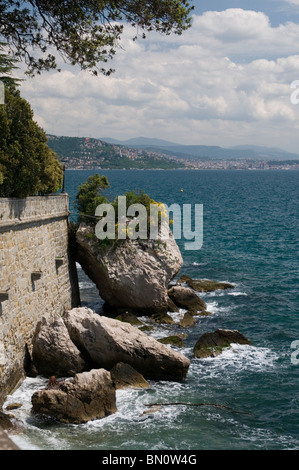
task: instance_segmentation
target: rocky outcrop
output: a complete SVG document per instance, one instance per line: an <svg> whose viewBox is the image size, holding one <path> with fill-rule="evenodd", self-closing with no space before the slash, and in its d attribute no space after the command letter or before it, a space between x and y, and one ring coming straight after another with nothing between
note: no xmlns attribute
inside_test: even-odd
<svg viewBox="0 0 299 470"><path fill-rule="evenodd" d="M207 332L202 335L197 342L194 347L194 355L199 358L210 357L215 357L222 353L223 349L229 347L232 343L243 344L251 344L251 342L242 334L236 330L229 330L219 329L214 332Z"/></svg>
<svg viewBox="0 0 299 470"><path fill-rule="evenodd" d="M103 369L98 369L74 375L75 377L67 381L63 381L58 388L51 388L37 391L32 396L32 412L51 417L63 423L72 423L77 424L84 423L90 420L103 418L117 411L115 387L113 383L109 372Z"/></svg>
<svg viewBox="0 0 299 470"><path fill-rule="evenodd" d="M53 375L59 377L73 376L77 373L87 370L87 365L80 351L71 340L67 329L61 316L53 314L49 314L42 317L36 328L33 340L32 359L35 367L38 373L47 377Z"/></svg>
<svg viewBox="0 0 299 470"><path fill-rule="evenodd" d="M85 307L73 309L67 312L63 318L51 315L43 318L38 327L33 341L33 364L41 375L63 377L73 376L77 373L94 368L103 368L110 371L117 363L122 362L128 364L147 378L155 380L168 380L181 381L186 377L190 363L189 359L167 346L160 344L157 340L143 332L138 328L125 322L99 315Z"/></svg>
<svg viewBox="0 0 299 470"><path fill-rule="evenodd" d="M222 290L234 288L234 287L231 283L220 282L212 280L202 279L203 280L192 279L189 277L185 275L183 275L178 279L177 284L181 284L185 283L186 284L194 290L198 292L211 292L217 290Z"/></svg>
<svg viewBox="0 0 299 470"><path fill-rule="evenodd" d="M129 364L147 379L181 381L186 377L190 363L189 359L179 353L174 351L169 347L160 343L155 339L147 335L135 327L123 322L96 314L92 310L85 308L75 308L68 312L64 317L64 321L72 340L79 350L83 350L87 353L93 363L108 370L112 369L117 363L122 362Z"/></svg>
<svg viewBox="0 0 299 470"><path fill-rule="evenodd" d="M96 285L103 300L109 305L115 308L126 308L141 314L152 314L158 311L167 311L168 305L167 289L170 281L176 276L182 266L183 260L179 249L168 226L163 226L159 240L119 240L113 245L103 251L99 248L99 243L94 234L94 229L82 223L76 233L77 249L77 260L90 278ZM166 230L169 238L164 239Z"/></svg>
<svg viewBox="0 0 299 470"><path fill-rule="evenodd" d="M185 287L181 286L173 286L168 290L168 294L170 298L174 303L177 306L184 309L195 311L206 311L206 303L190 288Z"/></svg>

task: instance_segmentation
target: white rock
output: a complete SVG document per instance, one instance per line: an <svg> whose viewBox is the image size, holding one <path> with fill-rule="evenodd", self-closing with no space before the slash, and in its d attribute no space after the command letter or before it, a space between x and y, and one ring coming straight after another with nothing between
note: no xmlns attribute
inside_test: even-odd
<svg viewBox="0 0 299 470"><path fill-rule="evenodd" d="M163 229L163 233L168 229L169 237L164 240L160 233L160 240L126 240L118 241L115 246L109 248L103 254L99 250L98 240L89 236L93 229L81 223L76 236L77 242L78 261L86 273L98 287L101 297L109 306L120 308L127 308L143 314L152 314L158 311L167 310L168 298L167 290L169 283L177 274L182 266L183 260L179 249L169 227Z"/></svg>
<svg viewBox="0 0 299 470"><path fill-rule="evenodd" d="M181 381L186 377L190 363L189 359L182 354L173 350L168 346L162 344L154 338L149 336L130 324L102 316L98 315L88 308L83 307L70 310L64 317L64 321L68 330L72 340L80 350L83 349L87 352L95 366L104 368L108 370L112 369L117 363L122 362L126 363L130 365L147 379Z"/></svg>

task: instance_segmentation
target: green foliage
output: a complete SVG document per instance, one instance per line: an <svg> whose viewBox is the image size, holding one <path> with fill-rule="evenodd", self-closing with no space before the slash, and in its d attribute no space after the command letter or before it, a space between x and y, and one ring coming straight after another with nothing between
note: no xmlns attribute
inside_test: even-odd
<svg viewBox="0 0 299 470"><path fill-rule="evenodd" d="M7 44L2 42L0 42L0 81L1 81L6 85L16 85L22 80L15 78L14 79L11 75L13 70L19 68L15 65L17 61L17 60L7 54L6 50L7 48Z"/></svg>
<svg viewBox="0 0 299 470"><path fill-rule="evenodd" d="M6 87L5 92L5 105L0 105L0 171L2 175L2 183L0 186L0 197L25 197L33 195L55 193L61 187L62 181L63 171L56 154L47 145L47 137L45 133L37 124L33 119L33 112L29 104L25 99L21 98L19 91L12 87Z"/></svg>
<svg viewBox="0 0 299 470"><path fill-rule="evenodd" d="M122 207L121 213L119 213L119 197L116 197L113 202L109 202L107 198L102 195L102 191L110 186L106 177L95 174L88 178L86 182L79 186L75 204L76 209L79 211L79 223L84 222L93 229L101 218L95 216L96 208L101 204L110 204L114 209L114 214L115 232L116 238L114 239L107 237L103 239L98 239L94 231L86 233L86 239L94 240L99 253L103 253L107 249L116 246L124 240L133 236L135 231L139 233L139 221L147 223L147 235L150 235L150 226L153 222L150 217L151 213L151 206L156 205L158 210L157 230L163 217L167 214L166 209L164 204L156 202L148 195L142 191L135 193L135 191L129 191L124 194L126 203L126 207ZM134 204L140 204L146 209L146 213L142 211L137 215L139 207L136 214L131 213L128 217L128 208ZM138 217L138 222L134 230L129 223L134 217ZM124 214L126 217L126 222L123 227L123 223L119 226L120 219ZM161 240L157 240L157 245L160 246ZM105 219L106 212L102 215ZM144 214L146 219L142 220ZM120 230L121 237L118 236Z"/></svg>
<svg viewBox="0 0 299 470"><path fill-rule="evenodd" d="M156 202L152 199L147 194L142 191L140 191L137 193L133 190L129 192L127 192L123 195L126 197L126 212L127 214L128 207L134 204L142 204L146 209L147 214L149 217L150 213L150 205L152 204L156 204ZM118 198L117 198L112 202L112 206L114 207L116 218L118 218Z"/></svg>
<svg viewBox="0 0 299 470"><path fill-rule="evenodd" d="M95 224L95 211L97 206L108 201L101 193L104 190L110 186L107 178L98 174L94 174L88 178L86 182L81 185L78 189L78 192L76 197L75 206L79 213L79 217L80 221L85 222L91 225Z"/></svg>
<svg viewBox="0 0 299 470"><path fill-rule="evenodd" d="M147 32L154 30L167 35L171 33L182 34L191 24L190 14L193 8L187 0L154 0L150 2L142 0L85 0L78 2L77 0L63 1L28 0L21 2L17 0L1 0L0 5L0 37L4 38L21 59L25 60L29 74L40 73L44 70L52 69L57 67L56 57L52 54L57 52L67 62L73 65L78 64L81 68L90 70L95 74L99 72L110 75L112 69L99 68L99 63L105 63L114 56L123 32L123 23L127 22L136 28L137 34L134 39L142 32L141 37L145 37Z"/></svg>

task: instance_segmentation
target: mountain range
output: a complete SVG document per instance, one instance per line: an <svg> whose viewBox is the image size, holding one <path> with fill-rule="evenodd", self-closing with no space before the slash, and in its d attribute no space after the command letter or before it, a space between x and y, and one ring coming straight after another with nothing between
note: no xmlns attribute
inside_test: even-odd
<svg viewBox="0 0 299 470"><path fill-rule="evenodd" d="M299 154L291 153L282 149L274 147L267 147L252 145L241 145L228 148L217 146L195 145L184 145L175 143L160 139L141 137L133 138L128 140L122 141L106 137L102 137L99 139L110 144L159 152L180 158L184 158L190 160L233 160L238 159L261 160L277 160L281 161L294 160L299 160Z"/></svg>

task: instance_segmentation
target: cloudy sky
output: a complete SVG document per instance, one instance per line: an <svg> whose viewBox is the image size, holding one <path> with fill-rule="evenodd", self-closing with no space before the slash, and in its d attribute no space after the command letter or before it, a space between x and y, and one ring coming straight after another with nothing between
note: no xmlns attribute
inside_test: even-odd
<svg viewBox="0 0 299 470"><path fill-rule="evenodd" d="M21 86L21 93L30 103L34 111L36 120L47 133L72 136L107 137L123 140L140 136L159 138L183 144L216 145L226 147L244 144L260 145L283 148L299 154L299 85L299 0L209 0L194 0L195 7L192 28L181 36L173 35L166 37L153 33L144 40L132 41L132 31L127 27L120 49L110 65L116 69L114 75L94 77L75 68L64 66L62 72L47 72L32 79L26 79ZM298 79L298 94L290 85Z"/></svg>

